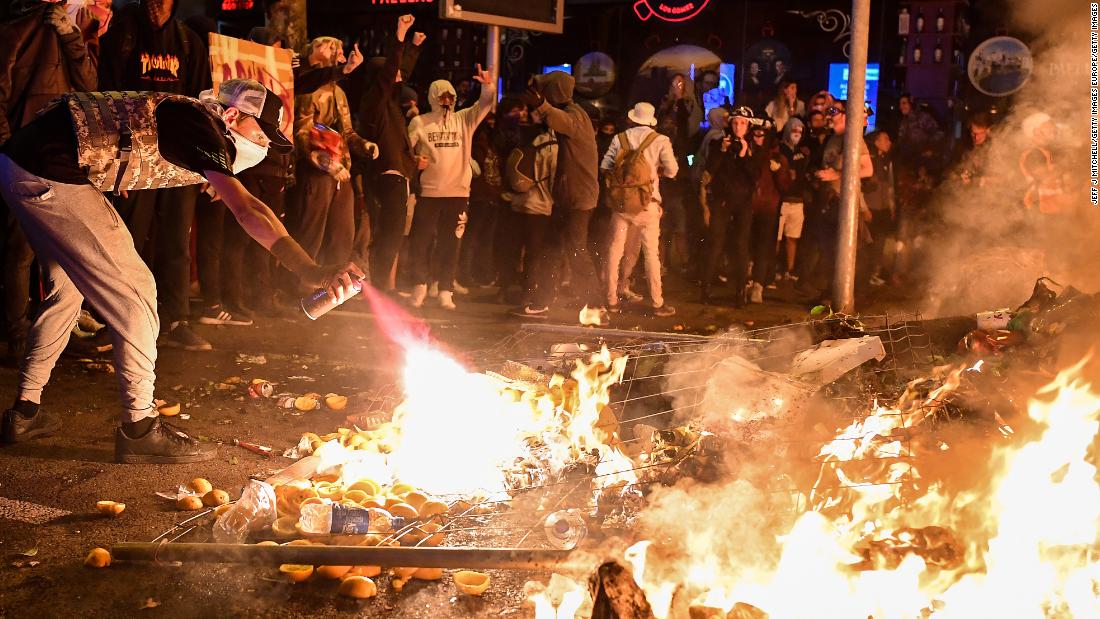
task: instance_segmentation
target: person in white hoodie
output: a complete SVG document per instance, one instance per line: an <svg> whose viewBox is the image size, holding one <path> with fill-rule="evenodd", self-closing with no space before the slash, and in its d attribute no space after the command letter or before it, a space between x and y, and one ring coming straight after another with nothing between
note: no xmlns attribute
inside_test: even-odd
<svg viewBox="0 0 1100 619"><path fill-rule="evenodd" d="M489 72L478 65L474 79L481 84L481 96L473 106L459 111L454 110L457 96L454 88L447 80L437 80L430 85L428 96L432 111L414 118L409 126L409 135L414 154L428 161L420 179L421 190L413 218L409 244L411 276L414 283L411 300L413 307L421 307L427 296L429 279L439 282L439 303L445 309L455 309L453 294L459 243L464 231L472 179L472 146L474 132L490 111L495 100L496 89Z"/></svg>
<svg viewBox="0 0 1100 619"><path fill-rule="evenodd" d="M631 215L613 211L611 225L610 244L606 269L606 288L609 310L619 306L619 287L620 267L631 228L640 231L647 278L649 283L651 303L657 316L674 316L675 309L664 303L659 255L660 220L662 212L659 185L660 177L675 178L679 169L670 139L656 132L653 127L657 124L654 105L640 101L627 115L632 124L630 128L616 136L602 160L601 170L613 170L625 144L631 150L640 148L648 142L643 153L651 169L653 188L650 202L642 212Z"/></svg>

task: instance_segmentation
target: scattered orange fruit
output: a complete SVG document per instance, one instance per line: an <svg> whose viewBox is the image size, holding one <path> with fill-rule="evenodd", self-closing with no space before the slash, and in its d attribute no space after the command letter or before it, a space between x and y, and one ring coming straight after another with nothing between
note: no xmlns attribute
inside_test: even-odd
<svg viewBox="0 0 1100 619"><path fill-rule="evenodd" d="M111 563L111 555L106 549L98 547L91 550L84 560L85 567L100 568L108 567Z"/></svg>
<svg viewBox="0 0 1100 619"><path fill-rule="evenodd" d="M233 506L227 503L215 508L214 513L215 517L220 517Z"/></svg>
<svg viewBox="0 0 1100 619"><path fill-rule="evenodd" d="M165 416L175 416L179 414L181 410L181 403L175 403L173 404L165 404L157 407L158 415Z"/></svg>
<svg viewBox="0 0 1100 619"><path fill-rule="evenodd" d="M344 499L352 501L358 504L360 504L369 498L368 494L362 490L357 489L355 490L349 490L344 493Z"/></svg>
<svg viewBox="0 0 1100 619"><path fill-rule="evenodd" d="M214 507L223 505L229 502L229 494L223 490L211 490L203 495L202 500L203 505L210 507Z"/></svg>
<svg viewBox="0 0 1100 619"><path fill-rule="evenodd" d="M392 486L390 490L391 494L396 495L402 495L406 494L415 490L415 489L412 485L405 483L397 483Z"/></svg>
<svg viewBox="0 0 1100 619"><path fill-rule="evenodd" d="M297 536L298 532L295 526L298 520L298 515L288 515L276 519L271 526L273 534L280 539L289 539Z"/></svg>
<svg viewBox="0 0 1100 619"><path fill-rule="evenodd" d="M179 498L177 501L177 508L182 511L192 511L200 509L203 507L203 502L201 498L197 496L190 495Z"/></svg>
<svg viewBox="0 0 1100 619"><path fill-rule="evenodd" d="M380 566L355 566L343 577L344 579L357 576L372 578L379 576L381 574L382 570Z"/></svg>
<svg viewBox="0 0 1100 619"><path fill-rule="evenodd" d="M306 396L302 396L295 399L294 406L297 410L305 412L312 411L319 408L319 400Z"/></svg>
<svg viewBox="0 0 1100 619"><path fill-rule="evenodd" d="M292 583L299 583L309 578L312 574L314 570L313 566L305 565L284 564L280 566L279 571L285 575Z"/></svg>
<svg viewBox="0 0 1100 619"><path fill-rule="evenodd" d="M214 489L211 482L203 478L194 478L189 484L192 490L199 495L204 495Z"/></svg>
<svg viewBox="0 0 1100 619"><path fill-rule="evenodd" d="M266 540L257 543L258 546L279 546L278 542L271 540Z"/></svg>
<svg viewBox="0 0 1100 619"><path fill-rule="evenodd" d="M419 511L424 504L431 500L430 496L418 491L413 491L408 493L404 497L404 502L412 506Z"/></svg>
<svg viewBox="0 0 1100 619"><path fill-rule="evenodd" d="M331 410L338 411L343 410L346 406L348 401L348 397L332 393L330 393L325 396L325 403L329 408Z"/></svg>
<svg viewBox="0 0 1100 619"><path fill-rule="evenodd" d="M456 587L461 593L469 595L479 596L487 590L490 582L490 578L488 574L472 571L463 570L455 573L453 577Z"/></svg>
<svg viewBox="0 0 1100 619"><path fill-rule="evenodd" d="M315 570L317 574L323 578L333 580L339 579L347 574L352 569L351 566L326 566L318 566Z"/></svg>
<svg viewBox="0 0 1100 619"><path fill-rule="evenodd" d="M448 505L440 501L430 500L419 507L418 510L419 517L425 520L437 515L446 514L448 510Z"/></svg>
<svg viewBox="0 0 1100 619"><path fill-rule="evenodd" d="M96 506L100 513L111 516L116 516L122 513L126 506L124 503L120 503L113 501L105 500L107 501L97 501Z"/></svg>
<svg viewBox="0 0 1100 619"><path fill-rule="evenodd" d="M412 577L419 580L434 581L442 578L443 570L442 568L419 568L413 573Z"/></svg>
<svg viewBox="0 0 1100 619"><path fill-rule="evenodd" d="M387 509L393 516L408 519L417 519L420 515L413 506L406 503L398 503L391 506L388 506Z"/></svg>
<svg viewBox="0 0 1100 619"><path fill-rule="evenodd" d="M352 484L348 489L349 491L360 490L371 496L374 496L380 493L381 489L380 485L370 479L361 479Z"/></svg>
<svg viewBox="0 0 1100 619"><path fill-rule="evenodd" d="M364 576L351 576L343 579L339 587L339 593L344 596L356 599L367 599L377 595L377 587L373 580Z"/></svg>

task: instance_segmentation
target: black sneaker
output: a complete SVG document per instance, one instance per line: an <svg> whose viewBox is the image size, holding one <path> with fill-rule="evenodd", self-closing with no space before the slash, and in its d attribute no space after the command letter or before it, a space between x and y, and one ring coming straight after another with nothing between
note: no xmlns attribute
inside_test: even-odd
<svg viewBox="0 0 1100 619"><path fill-rule="evenodd" d="M230 312L226 306L222 305L217 305L205 308L198 320L199 324L212 325L249 326L253 324L253 320L251 316L247 315L240 311Z"/></svg>
<svg viewBox="0 0 1100 619"><path fill-rule="evenodd" d="M546 319L549 317L549 310L548 306L538 307L527 305L522 308L511 311L510 313L515 316L523 318Z"/></svg>
<svg viewBox="0 0 1100 619"><path fill-rule="evenodd" d="M126 435L121 427L116 429L116 438L115 455L116 462L132 464L174 464L207 461L216 457L217 447L214 443L200 443L185 433L162 421L157 417L152 428L144 436L133 438Z"/></svg>
<svg viewBox="0 0 1100 619"><path fill-rule="evenodd" d="M207 341L199 336L191 330L187 322L181 321L174 324L161 334L159 341L162 346L173 348L179 348L188 351L209 351L213 349L212 345Z"/></svg>
<svg viewBox="0 0 1100 619"><path fill-rule="evenodd" d="M664 304L660 306L653 309L653 315L660 317L668 317L672 316L676 314L675 308L667 304Z"/></svg>
<svg viewBox="0 0 1100 619"><path fill-rule="evenodd" d="M29 418L24 417L15 410L9 409L3 413L2 428L2 438L0 438L4 444L13 444L47 436L58 432L62 425L59 419L42 410L33 417Z"/></svg>

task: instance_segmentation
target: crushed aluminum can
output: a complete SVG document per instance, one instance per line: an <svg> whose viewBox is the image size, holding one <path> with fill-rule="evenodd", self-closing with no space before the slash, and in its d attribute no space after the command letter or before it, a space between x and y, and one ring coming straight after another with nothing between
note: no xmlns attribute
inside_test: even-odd
<svg viewBox="0 0 1100 619"><path fill-rule="evenodd" d="M250 385L248 389L250 397L255 398L271 398L274 392L274 388L272 384L265 380L255 380Z"/></svg>
<svg viewBox="0 0 1100 619"><path fill-rule="evenodd" d="M278 401L278 405L280 408L291 409L295 409L295 402L296 398L292 396L283 396Z"/></svg>
<svg viewBox="0 0 1100 619"><path fill-rule="evenodd" d="M1001 309L981 312L976 314L977 329L984 331L995 331L1008 328L1009 323L1013 316L1012 310L1006 308Z"/></svg>

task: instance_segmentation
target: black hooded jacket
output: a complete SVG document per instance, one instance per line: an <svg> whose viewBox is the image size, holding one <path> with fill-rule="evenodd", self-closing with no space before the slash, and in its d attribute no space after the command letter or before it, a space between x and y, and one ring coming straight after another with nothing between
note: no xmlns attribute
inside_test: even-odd
<svg viewBox="0 0 1100 619"><path fill-rule="evenodd" d="M371 58L361 70L365 71L365 87L358 113L359 132L362 137L378 145L379 157L371 163L371 176L377 176L390 170L395 170L410 180L416 176L417 167L411 152L406 119L400 104L402 84L395 81L399 68L404 80L411 76L421 49L410 41L402 42L393 35L389 42L387 57Z"/></svg>
<svg viewBox="0 0 1100 619"><path fill-rule="evenodd" d="M115 13L111 26L101 40L99 75L99 90L129 90L162 92L197 97L201 91L211 87L212 83L207 46L198 34L175 17L177 5L174 0L142 0L130 4ZM149 20L145 6L149 2L173 2L172 15L161 28L155 28Z"/></svg>

